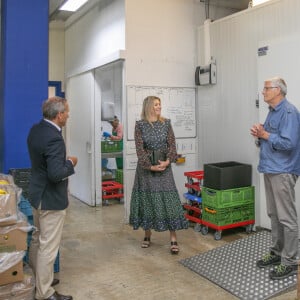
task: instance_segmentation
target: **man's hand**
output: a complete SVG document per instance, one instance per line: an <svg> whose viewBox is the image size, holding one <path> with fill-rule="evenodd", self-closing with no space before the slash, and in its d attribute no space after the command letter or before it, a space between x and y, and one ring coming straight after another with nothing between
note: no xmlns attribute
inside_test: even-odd
<svg viewBox="0 0 300 300"><path fill-rule="evenodd" d="M75 168L76 164L77 166L78 158L74 156L69 156L68 155L67 160L70 160Z"/></svg>

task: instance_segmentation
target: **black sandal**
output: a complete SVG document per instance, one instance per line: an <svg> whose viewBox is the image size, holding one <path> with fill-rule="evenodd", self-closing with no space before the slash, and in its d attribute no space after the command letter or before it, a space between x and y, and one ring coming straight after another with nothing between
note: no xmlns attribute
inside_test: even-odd
<svg viewBox="0 0 300 300"><path fill-rule="evenodd" d="M144 241L143 239L141 246L143 248L149 248L150 246L150 237L144 237Z"/></svg>
<svg viewBox="0 0 300 300"><path fill-rule="evenodd" d="M179 253L179 249L177 241L171 241L171 245L170 250L171 254L177 254Z"/></svg>

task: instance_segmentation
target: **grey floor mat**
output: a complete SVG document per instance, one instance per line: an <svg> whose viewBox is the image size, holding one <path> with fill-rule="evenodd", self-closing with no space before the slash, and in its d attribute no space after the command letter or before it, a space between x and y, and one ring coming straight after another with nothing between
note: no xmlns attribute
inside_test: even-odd
<svg viewBox="0 0 300 300"><path fill-rule="evenodd" d="M271 233L267 231L261 231L250 236L209 251L180 261L180 263L202 276L206 278L239 298L247 300L254 299L269 299L274 296L282 293L286 290L289 290L297 284L297 274L281 280L273 280L269 279L269 274L270 268L260 269L256 267L256 261L262 257L262 255L269 251L271 239Z"/></svg>

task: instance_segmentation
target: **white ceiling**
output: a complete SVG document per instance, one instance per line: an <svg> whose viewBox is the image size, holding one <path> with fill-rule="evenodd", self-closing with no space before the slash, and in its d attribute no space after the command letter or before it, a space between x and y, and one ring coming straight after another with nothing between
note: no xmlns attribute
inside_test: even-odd
<svg viewBox="0 0 300 300"><path fill-rule="evenodd" d="M212 5L227 8L231 8L238 11L241 10L247 9L250 0L194 0L197 1L202 2L207 4L208 5ZM72 14L72 12L60 11L57 9L67 0L49 0L49 17L50 21L56 20L57 21L66 21Z"/></svg>

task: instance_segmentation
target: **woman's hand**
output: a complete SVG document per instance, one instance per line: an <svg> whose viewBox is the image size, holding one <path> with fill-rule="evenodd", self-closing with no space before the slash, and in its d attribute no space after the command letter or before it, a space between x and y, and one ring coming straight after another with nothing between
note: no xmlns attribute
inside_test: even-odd
<svg viewBox="0 0 300 300"><path fill-rule="evenodd" d="M169 166L170 162L169 160L164 161L160 161L159 159L158 163L159 161L159 165L157 165L151 166L150 170L153 171L157 172L161 172L163 171Z"/></svg>

